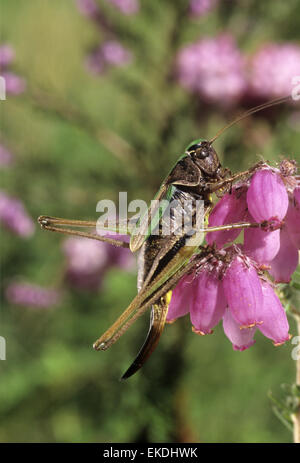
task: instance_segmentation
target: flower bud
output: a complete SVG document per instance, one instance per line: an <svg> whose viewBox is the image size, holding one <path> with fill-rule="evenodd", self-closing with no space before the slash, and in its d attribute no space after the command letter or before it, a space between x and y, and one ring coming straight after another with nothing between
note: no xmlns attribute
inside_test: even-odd
<svg viewBox="0 0 300 463"><path fill-rule="evenodd" d="M246 266L245 260L238 256L230 263L223 280L223 287L230 310L235 321L242 327L252 327L261 322L261 314L263 298L261 282L254 267L248 262Z"/></svg>
<svg viewBox="0 0 300 463"><path fill-rule="evenodd" d="M255 173L252 178L247 194L248 209L254 219L259 222L273 218L281 220L285 217L288 207L288 195L283 182L279 174L269 169L262 169Z"/></svg>
<svg viewBox="0 0 300 463"><path fill-rule="evenodd" d="M240 329L239 325L234 319L229 309L226 309L223 319L223 328L225 334L232 343L234 350L238 350L242 351L252 346L256 341L253 339L256 329L255 327L243 329Z"/></svg>
<svg viewBox="0 0 300 463"><path fill-rule="evenodd" d="M210 334L213 328L218 324L222 317L227 303L221 281L215 273L203 270L195 280L195 283L193 289L193 299L190 312L191 321L195 332L199 332L201 334Z"/></svg>
<svg viewBox="0 0 300 463"><path fill-rule="evenodd" d="M258 327L262 334L267 337L273 340L274 344L281 344L288 340L289 340L289 326L286 314L284 309L279 299L270 284L266 282L262 282L263 298L263 308L262 319L263 323Z"/></svg>

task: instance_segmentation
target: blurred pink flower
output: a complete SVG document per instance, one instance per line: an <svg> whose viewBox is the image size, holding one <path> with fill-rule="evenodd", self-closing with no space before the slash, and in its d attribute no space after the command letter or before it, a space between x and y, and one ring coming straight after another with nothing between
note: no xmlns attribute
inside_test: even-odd
<svg viewBox="0 0 300 463"><path fill-rule="evenodd" d="M94 74L100 74L106 70L108 66L113 66L118 67L126 65L132 60L132 56L131 52L122 46L119 42L115 41L107 41L102 44L87 57L86 62L87 69Z"/></svg>
<svg viewBox="0 0 300 463"><path fill-rule="evenodd" d="M81 14L90 18L92 18L97 17L99 10L98 3L94 0L76 0L76 4L78 9Z"/></svg>
<svg viewBox="0 0 300 463"><path fill-rule="evenodd" d="M23 205L20 200L9 196L5 192L0 191L0 221L5 227L18 235L23 237L27 237L31 236L34 232L34 223L25 210Z"/></svg>
<svg viewBox="0 0 300 463"><path fill-rule="evenodd" d="M107 248L104 243L87 238L70 237L65 240L63 244L63 250L67 260L66 275L68 281L74 286L84 289L97 289L101 284L102 276L108 262L108 257Z"/></svg>
<svg viewBox="0 0 300 463"><path fill-rule="evenodd" d="M11 304L31 307L40 308L48 308L52 306L57 305L60 301L60 293L56 290L47 288L39 287L41 286L26 283L11 282L7 287L5 292L6 298Z"/></svg>
<svg viewBox="0 0 300 463"><path fill-rule="evenodd" d="M178 53L177 60L177 73L178 79L182 86L191 91L198 94L207 101L217 103L221 105L231 104L237 101L242 95L246 87L244 64L244 58L235 43L233 37L227 34L214 38L205 38L185 47Z"/></svg>
<svg viewBox="0 0 300 463"><path fill-rule="evenodd" d="M0 69L3 68L7 67L14 59L15 57L15 52L12 46L8 44L4 44L0 46Z"/></svg>
<svg viewBox="0 0 300 463"><path fill-rule="evenodd" d="M204 15L213 9L217 4L219 0L190 0L189 11L190 9L190 14L193 16L199 17Z"/></svg>
<svg viewBox="0 0 300 463"><path fill-rule="evenodd" d="M295 84L292 83L292 79L300 75L300 46L289 43L280 44L272 43L264 45L260 50L258 50L254 55L250 61L249 92L255 96L270 99L277 97L290 95Z"/></svg>
<svg viewBox="0 0 300 463"><path fill-rule="evenodd" d="M6 88L6 92L14 95L18 95L24 92L26 87L26 83L24 79L15 74L14 73L5 71L6 72L2 72L2 77L4 77L5 81Z"/></svg>
<svg viewBox="0 0 300 463"><path fill-rule="evenodd" d="M1 144L0 145L0 166L3 167L10 165L13 161L13 157L11 153Z"/></svg>
<svg viewBox="0 0 300 463"><path fill-rule="evenodd" d="M65 240L63 244L63 250L67 260L66 271L66 275L67 279L72 286L83 289L97 290L101 285L103 276L108 269L114 266L127 270L130 270L134 268L135 261L129 249L120 247L115 247L107 243L87 238L71 237ZM126 240L127 237L110 233L104 236L111 238Z"/></svg>
<svg viewBox="0 0 300 463"><path fill-rule="evenodd" d="M102 47L103 58L105 62L111 65L116 66L122 66L129 63L131 61L132 57L131 53L126 49L117 41L108 41L103 43Z"/></svg>
<svg viewBox="0 0 300 463"><path fill-rule="evenodd" d="M15 95L22 93L26 89L26 84L25 80L12 72L8 71L7 68L11 63L14 59L15 55L14 49L8 44L3 44L5 45L0 46L0 72L5 81L5 88L6 92Z"/></svg>
<svg viewBox="0 0 300 463"><path fill-rule="evenodd" d="M107 244L105 244L108 254L108 258L109 266L116 266L122 269L131 271L135 268L136 264L135 258L129 249L130 248L117 247ZM125 241L129 244L130 239L129 235L123 235L112 233L107 233L105 236L109 238L112 238L116 240L120 240Z"/></svg>
<svg viewBox="0 0 300 463"><path fill-rule="evenodd" d="M125 15L131 15L136 14L139 10L139 4L138 0L106 0L110 3L116 7L121 12Z"/></svg>

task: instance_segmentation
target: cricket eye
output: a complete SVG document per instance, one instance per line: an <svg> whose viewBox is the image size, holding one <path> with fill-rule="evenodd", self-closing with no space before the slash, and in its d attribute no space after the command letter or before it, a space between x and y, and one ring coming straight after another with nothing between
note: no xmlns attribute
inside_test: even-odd
<svg viewBox="0 0 300 463"><path fill-rule="evenodd" d="M205 148L201 147L203 148L197 150L197 157L201 159L204 159L209 156L209 149Z"/></svg>

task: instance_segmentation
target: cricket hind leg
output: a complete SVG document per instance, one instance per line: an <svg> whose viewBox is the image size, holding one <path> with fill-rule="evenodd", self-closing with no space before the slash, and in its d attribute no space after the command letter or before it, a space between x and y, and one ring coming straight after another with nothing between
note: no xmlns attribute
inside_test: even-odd
<svg viewBox="0 0 300 463"><path fill-rule="evenodd" d="M38 222L41 226L41 228L46 230L63 234L77 236L96 240L110 244L118 247L122 247L129 248L129 243L124 240L115 239L93 233L79 231L72 228L67 228L66 226L80 227L89 228L95 228L107 231L107 233L115 233L128 234L128 228L131 219L127 221L116 221L116 226L114 227L106 228L104 223L99 226L99 222L93 221L78 220L59 218L47 216L43 215L38 218Z"/></svg>
<svg viewBox="0 0 300 463"><path fill-rule="evenodd" d="M165 296L161 298L159 302L152 307L149 330L146 338L142 346L135 359L127 370L120 379L125 380L132 376L142 367L153 352L157 346L165 325L166 318L168 310L168 303L171 296L171 290Z"/></svg>

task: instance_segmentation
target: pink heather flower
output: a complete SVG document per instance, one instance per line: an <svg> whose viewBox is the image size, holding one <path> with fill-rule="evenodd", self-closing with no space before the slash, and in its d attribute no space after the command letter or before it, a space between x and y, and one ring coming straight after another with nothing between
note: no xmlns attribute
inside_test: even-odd
<svg viewBox="0 0 300 463"><path fill-rule="evenodd" d="M257 222L261 222L265 220L276 219L280 221L285 217L288 207L288 195L284 184L279 174L272 169L268 168L257 171L253 176L247 193L247 202L249 211L252 216Z"/></svg>
<svg viewBox="0 0 300 463"><path fill-rule="evenodd" d="M286 223L287 230L289 234L290 239L294 246L298 249L300 249L300 188L295 189L293 197L289 205L289 207L285 221Z"/></svg>
<svg viewBox="0 0 300 463"><path fill-rule="evenodd" d="M190 310L190 316L194 331L198 334L210 334L213 328L218 324L222 317L227 303L224 293L222 283L215 272L203 270L195 280L193 288L193 298Z"/></svg>
<svg viewBox="0 0 300 463"><path fill-rule="evenodd" d="M86 64L88 70L94 74L100 74L104 72L107 68L107 66L123 66L127 64L132 60L132 56L131 52L124 48L119 42L115 41L107 41L100 46L87 57Z"/></svg>
<svg viewBox="0 0 300 463"><path fill-rule="evenodd" d="M237 237L238 231L208 233L208 254L200 255L196 265L194 274L182 278L173 291L168 318L168 322L189 312L194 331L199 334L209 334L222 317L224 331L236 350L244 350L254 343L254 333L258 329L276 345L280 345L289 339L287 318L279 299L274 291L273 286L262 277L262 272L267 270L276 283L288 283L298 264L299 257L298 252L300 241L300 195L299 178L297 174L297 165L295 161L283 160L280 165L280 169L273 169L264 164L261 169L256 171L250 180L233 187L230 193L225 194L212 211L209 220L209 225L214 226L243 221L250 222L259 222L261 228L244 229L244 244L226 247L218 251L216 246L221 247Z"/></svg>
<svg viewBox="0 0 300 463"><path fill-rule="evenodd" d="M238 323L234 319L230 310L227 308L223 317L223 328L225 334L231 342L234 350L242 351L252 346L256 342L253 338L256 330L256 327L241 329Z"/></svg>
<svg viewBox="0 0 300 463"><path fill-rule="evenodd" d="M240 98L246 88L244 66L244 60L233 39L230 35L222 35L216 38L206 38L185 47L180 51L177 57L177 73L180 84L187 89L198 94L207 101L222 104L231 104Z"/></svg>
<svg viewBox="0 0 300 463"><path fill-rule="evenodd" d="M289 340L289 326L286 314L284 309L279 299L270 284L266 282L262 282L263 298L263 306L262 319L263 323L257 327L261 331L263 335L269 338L273 341L275 345L279 345Z"/></svg>
<svg viewBox="0 0 300 463"><path fill-rule="evenodd" d="M242 221L246 218L247 214L246 189L237 187L233 187L231 192L224 195L218 202L209 216L209 227L224 225ZM236 230L220 231L207 233L206 238L207 243L211 245L214 241L218 247L222 247L223 245L236 239L240 233L242 229L234 229Z"/></svg>
<svg viewBox="0 0 300 463"><path fill-rule="evenodd" d="M119 11L125 15L131 15L136 14L139 10L139 4L138 0L106 0L110 3L116 7Z"/></svg>
<svg viewBox="0 0 300 463"><path fill-rule="evenodd" d="M17 199L9 196L5 193L0 191L0 221L6 228L20 236L27 237L31 236L34 232L34 224L32 220L28 215L24 208L23 204Z"/></svg>
<svg viewBox="0 0 300 463"><path fill-rule="evenodd" d="M244 234L244 239L243 252L254 260L259 264L266 264L273 260L277 254L279 250L280 246L280 230L268 231L269 232L259 229L256 228L252 229L245 229ZM249 222L255 222L255 221L249 214Z"/></svg>
<svg viewBox="0 0 300 463"><path fill-rule="evenodd" d="M13 161L13 157L11 153L1 144L0 145L0 166L3 167L10 165Z"/></svg>
<svg viewBox="0 0 300 463"><path fill-rule="evenodd" d="M134 259L129 249L119 247L116 248L109 244L87 238L70 237L64 241L63 248L64 253L67 259L66 276L72 286L82 289L96 290L101 286L103 274L111 267L114 266L127 270L131 270L135 264ZM130 237L110 233L105 235L107 237L123 240Z"/></svg>
<svg viewBox="0 0 300 463"><path fill-rule="evenodd" d="M297 249L292 242L290 236L286 227L284 227L281 232L280 237L280 247L279 251L274 259L270 263L270 267L269 272L273 277L276 283L289 283L293 274L297 267L299 258Z"/></svg>
<svg viewBox="0 0 300 463"><path fill-rule="evenodd" d="M7 44L4 44L0 46L0 68L4 68L8 66L14 60L15 56L15 52L12 46L11 46Z"/></svg>
<svg viewBox="0 0 300 463"><path fill-rule="evenodd" d="M287 319L283 308L272 286L258 275L256 266L249 258L242 254L238 247L234 246L217 253L212 249L213 256L205 263L197 267L196 273L184 276L179 282L173 291L168 314L167 321L171 322L189 312L194 332L203 335L212 333L212 329L223 317L223 327L226 335L232 343L235 350L244 350L254 344L254 335L257 328L267 337L273 340L275 345L281 344L289 339Z"/></svg>
<svg viewBox="0 0 300 463"><path fill-rule="evenodd" d="M103 57L102 51L99 47L98 49L94 51L87 56L85 60L86 69L92 74L97 75L102 74L105 70L105 65Z"/></svg>
<svg viewBox="0 0 300 463"><path fill-rule="evenodd" d="M95 0L76 0L76 4L78 9L81 14L87 17L92 18L96 17L98 15L99 9L98 5Z"/></svg>
<svg viewBox="0 0 300 463"><path fill-rule="evenodd" d="M284 96L291 94L292 90L295 85L291 82L293 78L300 75L300 47L296 45L288 43L282 44L274 44L264 45L253 57L250 64L249 88L250 92L256 96L268 99Z"/></svg>
<svg viewBox="0 0 300 463"><path fill-rule="evenodd" d="M219 0L190 0L189 11L190 9L190 14L193 16L200 17L204 15L213 9L216 5L218 1Z"/></svg>
<svg viewBox="0 0 300 463"><path fill-rule="evenodd" d="M20 283L14 282L9 284L5 292L7 300L12 304L16 305L32 307L37 308L48 308L52 306L57 305L60 301L60 295L58 291L53 289L43 288L37 285L33 285L28 283Z"/></svg>
<svg viewBox="0 0 300 463"><path fill-rule="evenodd" d="M131 271L135 268L136 264L134 256L128 248L117 247L104 243L107 249L108 257L108 264L111 266L116 266L122 269ZM130 239L129 235L124 235L112 233L107 233L109 234L105 234L105 237L112 238L116 240L120 240L125 241L129 243Z"/></svg>
<svg viewBox="0 0 300 463"><path fill-rule="evenodd" d="M70 237L63 242L63 250L67 260L66 276L71 285L84 289L97 289L101 284L103 274L108 262L108 257L107 248L104 243L87 238Z"/></svg>
<svg viewBox="0 0 300 463"><path fill-rule="evenodd" d="M6 71L2 73L2 78L3 76L5 80L5 84L6 92L11 94L16 95L23 93L25 91L26 85L25 80L17 75L11 72Z"/></svg>
<svg viewBox="0 0 300 463"><path fill-rule="evenodd" d="M193 296L193 287L194 279L193 275L185 275L178 283L174 289L172 293L171 301L169 306L166 321L171 324L174 321L178 318L183 316L190 312Z"/></svg>
<svg viewBox="0 0 300 463"><path fill-rule="evenodd" d="M238 256L236 256L229 266L225 274L223 281L223 287L228 304L233 317L238 324L243 327L250 327L261 323L261 313L263 301L261 282L257 274L256 270L250 262L245 263L245 260Z"/></svg>
<svg viewBox="0 0 300 463"><path fill-rule="evenodd" d="M123 47L119 42L115 41L106 41L102 46L103 59L107 63L114 66L122 66L128 64L131 60L132 56L130 52Z"/></svg>

